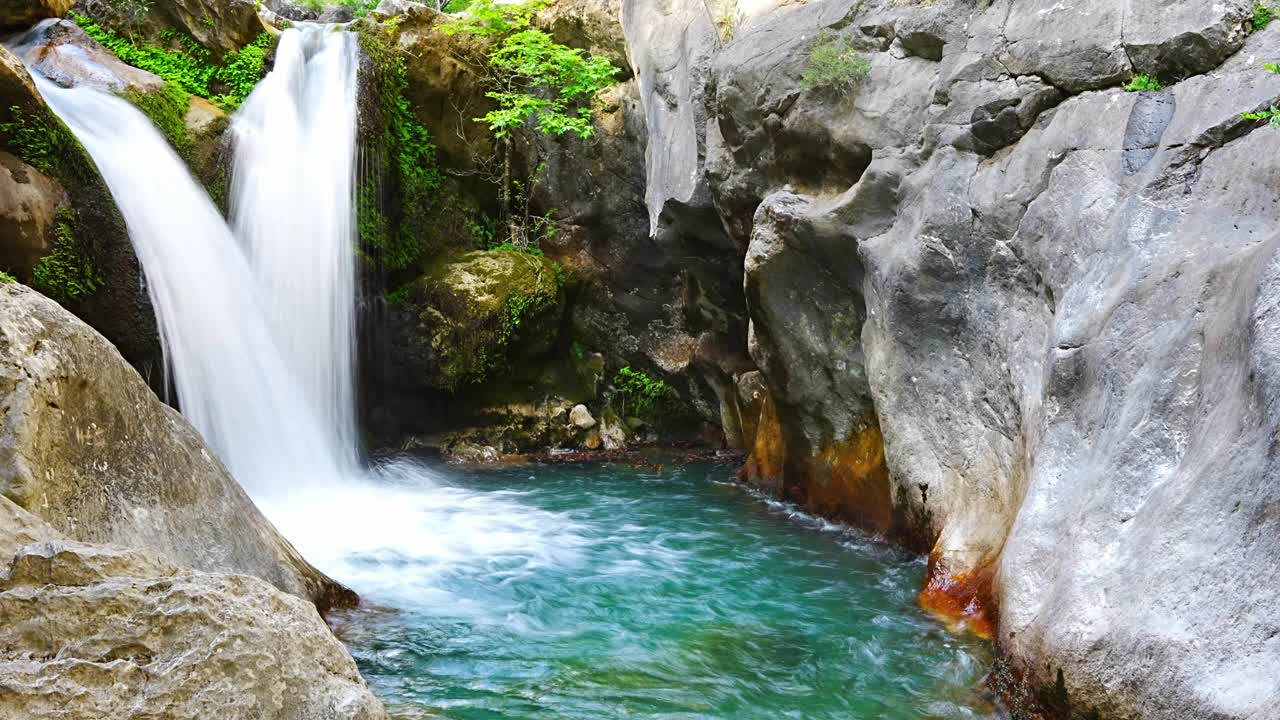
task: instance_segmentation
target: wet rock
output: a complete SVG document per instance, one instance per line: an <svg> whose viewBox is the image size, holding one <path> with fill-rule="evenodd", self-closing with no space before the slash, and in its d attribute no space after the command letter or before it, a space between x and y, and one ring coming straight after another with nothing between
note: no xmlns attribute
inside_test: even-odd
<svg viewBox="0 0 1280 720"><path fill-rule="evenodd" d="M251 576L202 573L182 568L147 550L90 545L69 540L40 520L0 496L0 592L0 702L0 715L7 717L85 718L152 717L181 718L248 717L277 720L380 720L386 714L358 674L355 664L310 604Z"/></svg>
<svg viewBox="0 0 1280 720"><path fill-rule="evenodd" d="M596 426L596 421L592 416L586 406L580 404L573 407L569 417L570 423L575 427L581 430L587 430Z"/></svg>
<svg viewBox="0 0 1280 720"><path fill-rule="evenodd" d="M107 341L55 303L20 284L0 285L0 384L5 418L0 427L0 494L77 540L151 550L175 563L204 570L250 574L323 607L353 604L354 594L313 568L277 533L204 444L194 429L175 411L161 403Z"/></svg>
<svg viewBox="0 0 1280 720"><path fill-rule="evenodd" d="M27 66L47 78L64 87L84 86L119 94L129 91L144 93L156 92L165 88L165 81L156 75L123 63L111 52L92 39L70 20L59 20L42 24L19 38L16 43Z"/></svg>

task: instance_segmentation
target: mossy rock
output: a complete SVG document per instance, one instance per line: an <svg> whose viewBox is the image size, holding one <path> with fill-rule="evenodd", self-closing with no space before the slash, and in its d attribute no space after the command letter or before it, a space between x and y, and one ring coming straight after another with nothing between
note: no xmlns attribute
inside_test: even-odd
<svg viewBox="0 0 1280 720"><path fill-rule="evenodd" d="M429 384L446 390L485 380L521 361L530 361L548 354L557 343L564 306L561 273L555 262L537 255L510 250L472 251L436 262L409 290L406 300L418 323L417 342L428 345L427 353L435 359Z"/></svg>

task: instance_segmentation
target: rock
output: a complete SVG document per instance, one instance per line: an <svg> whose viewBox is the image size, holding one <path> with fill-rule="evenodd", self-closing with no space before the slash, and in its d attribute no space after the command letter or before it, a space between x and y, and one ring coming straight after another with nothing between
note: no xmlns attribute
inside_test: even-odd
<svg viewBox="0 0 1280 720"><path fill-rule="evenodd" d="M151 551L84 544L65 539L45 523L0 496L0 566L0 628L0 716L99 719L141 716L173 718L236 717L288 720L378 720L386 714L360 678L354 663L310 604L253 577L205 573L183 569Z"/></svg>
<svg viewBox="0 0 1280 720"><path fill-rule="evenodd" d="M597 450L601 448L603 444L603 439L600 432L597 430L590 430L582 441L582 448L586 450Z"/></svg>
<svg viewBox="0 0 1280 720"><path fill-rule="evenodd" d="M540 256L512 250L472 251L436 262L414 286L403 310L413 323L402 328L396 344L403 343L406 352L398 353L399 366L394 371L404 387L427 386L447 390L486 379L494 370L548 353L557 339L564 298L554 262Z"/></svg>
<svg viewBox="0 0 1280 720"><path fill-rule="evenodd" d="M7 47L0 45L0 108L8 109L16 108L23 116L45 111L46 106L22 60Z"/></svg>
<svg viewBox="0 0 1280 720"><path fill-rule="evenodd" d="M374 10L373 13L383 19L394 17L403 16L427 10L428 6L422 3L411 0L382 0Z"/></svg>
<svg viewBox="0 0 1280 720"><path fill-rule="evenodd" d="M184 418L156 398L139 376L100 335L45 297L17 284L0 285L0 383L4 420L0 427L0 493L77 541L151 549L175 563L203 570L251 574L289 593L312 600L320 607L354 604L354 594L310 566L264 518Z"/></svg>
<svg viewBox="0 0 1280 720"><path fill-rule="evenodd" d="M153 0L145 5L117 2L113 0L79 0L77 10L101 25L122 34L157 44L168 45L177 42L175 36L188 36L218 56L230 51L236 51L253 42L266 29L258 16L255 0Z"/></svg>
<svg viewBox="0 0 1280 720"><path fill-rule="evenodd" d="M587 430L596 426L596 421L591 415L588 409L585 405L580 404L573 407L569 419L571 424L575 427L581 430Z"/></svg>
<svg viewBox="0 0 1280 720"><path fill-rule="evenodd" d="M601 442L605 450L613 451L626 449L627 441L627 427L624 421L611 412L607 411L602 417L599 432Z"/></svg>
<svg viewBox="0 0 1280 720"><path fill-rule="evenodd" d="M6 31L23 30L44 19L60 17L66 14L74 4L75 0L0 0L0 30Z"/></svg>
<svg viewBox="0 0 1280 720"><path fill-rule="evenodd" d="M129 92L150 93L163 90L166 84L160 77L121 62L115 55L90 37L70 20L45 22L21 36L16 42L17 49L28 67L63 87L86 86L118 94Z"/></svg>
<svg viewBox="0 0 1280 720"><path fill-rule="evenodd" d="M323 11L318 18L317 21L321 23L338 24L350 22L355 18L354 14L350 8L346 7L330 7Z"/></svg>
<svg viewBox="0 0 1280 720"><path fill-rule="evenodd" d="M67 202L66 192L60 184L8 153L0 151L0 269L21 278L29 278L36 265L49 251L51 235L56 232L57 213Z"/></svg>
<svg viewBox="0 0 1280 720"><path fill-rule="evenodd" d="M459 464L495 464L499 462L501 457L497 449L491 446L474 444L467 442L461 442L450 446L444 455L449 462Z"/></svg>

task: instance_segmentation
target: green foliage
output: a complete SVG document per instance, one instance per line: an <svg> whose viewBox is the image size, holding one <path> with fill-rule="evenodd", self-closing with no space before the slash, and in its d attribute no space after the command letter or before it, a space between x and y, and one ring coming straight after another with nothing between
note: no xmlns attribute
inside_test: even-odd
<svg viewBox="0 0 1280 720"><path fill-rule="evenodd" d="M185 119L191 97L190 93L173 83L167 83L162 91L146 93L131 89L126 94L125 98L147 115L179 154L188 159L191 149L191 142L187 134Z"/></svg>
<svg viewBox="0 0 1280 720"><path fill-rule="evenodd" d="M840 92L849 92L870 74L871 64L852 45L847 36L824 30L815 40L811 47L807 64L801 75L801 86L807 90L828 90Z"/></svg>
<svg viewBox="0 0 1280 720"><path fill-rule="evenodd" d="M17 282L16 278L12 275L4 271L0 271L0 284L8 284Z"/></svg>
<svg viewBox="0 0 1280 720"><path fill-rule="evenodd" d="M672 398L672 390L664 382L655 379L640 370L624 367L618 371L613 380L613 386L623 399L623 414L629 413L640 418L651 417L666 410Z"/></svg>
<svg viewBox="0 0 1280 720"><path fill-rule="evenodd" d="M496 87L485 94L497 102L498 108L477 119L486 123L498 139L510 137L513 132L531 122L542 132L556 136L573 133L585 139L594 133L592 104L597 93L612 84L617 70L607 58L587 55L581 51L556 42L546 33L531 26L533 17L548 4L547 0L501 5L492 0L473 0L465 14L454 17L441 28L448 34L468 33L491 40L487 58Z"/></svg>
<svg viewBox="0 0 1280 720"><path fill-rule="evenodd" d="M1260 111L1242 113L1242 117L1249 120L1264 121L1275 127L1280 127L1280 108L1273 105L1268 109ZM1280 74L1280 64L1272 63L1268 63L1263 66L1268 71Z"/></svg>
<svg viewBox="0 0 1280 720"><path fill-rule="evenodd" d="M510 242L506 242L489 248L490 250L519 252L538 257L545 257L544 251L537 247L526 247L518 246Z"/></svg>
<svg viewBox="0 0 1280 720"><path fill-rule="evenodd" d="M1161 91L1166 87L1155 77L1145 74L1137 74L1133 76L1129 82L1123 85L1123 89L1128 92Z"/></svg>
<svg viewBox="0 0 1280 720"><path fill-rule="evenodd" d="M357 197L359 226L362 248L367 254L375 255L391 270L407 269L419 261L424 250L424 238L432 233L432 220L443 178L436 161L436 149L425 126L417 119L408 97L408 81L405 55L389 34L365 23L358 28L361 45L374 67L370 85L377 89L377 110L381 116L381 136L370 141L385 148L391 157L392 186L396 189L395 217L390 217L381 206L381 196L373 182L362 184Z"/></svg>
<svg viewBox="0 0 1280 720"><path fill-rule="evenodd" d="M14 106L9 109L10 121L0 124L0 133L5 139L5 144L27 163L44 173L65 180L82 172L84 168L71 166L84 157L78 142L68 128L52 112L26 113L19 107Z"/></svg>
<svg viewBox="0 0 1280 720"><path fill-rule="evenodd" d="M77 218L73 210L65 209L58 212L54 238L51 244L50 252L38 261L32 273L32 287L54 300L65 305L92 294L101 283L96 269L85 253L75 235L74 228Z"/></svg>
<svg viewBox="0 0 1280 720"><path fill-rule="evenodd" d="M265 74L267 57L276 41L268 34L263 32L249 45L240 50L226 53L221 64L213 63L211 52L190 38L170 32L162 36L181 45L181 49L170 49L136 42L99 25L86 16L73 13L71 17L89 36L110 50L123 62L153 73L190 94L208 98L230 111L239 106Z"/></svg>
<svg viewBox="0 0 1280 720"><path fill-rule="evenodd" d="M398 307L406 306L412 298L414 287L414 283L407 283L385 294L388 304Z"/></svg>
<svg viewBox="0 0 1280 720"><path fill-rule="evenodd" d="M1276 16L1276 10L1269 5L1261 2L1255 2L1252 9L1252 24L1254 31L1261 31L1265 29Z"/></svg>
<svg viewBox="0 0 1280 720"><path fill-rule="evenodd" d="M502 321L498 331L497 339L499 346L505 348L516 338L521 327L526 321L538 316L553 305L555 298L541 292L529 294L514 294L508 298L503 310Z"/></svg>

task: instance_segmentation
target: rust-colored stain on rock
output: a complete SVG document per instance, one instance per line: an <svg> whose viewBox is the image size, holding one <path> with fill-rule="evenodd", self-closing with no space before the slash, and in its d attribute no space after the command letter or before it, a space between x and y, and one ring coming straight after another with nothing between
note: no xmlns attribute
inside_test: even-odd
<svg viewBox="0 0 1280 720"><path fill-rule="evenodd" d="M825 448L810 462L803 492L807 508L820 515L842 519L865 529L884 535L891 531L893 524L893 512L882 435L878 425L870 424L847 440L833 443Z"/></svg>
<svg viewBox="0 0 1280 720"><path fill-rule="evenodd" d="M786 460L786 445L776 408L771 398L766 394L761 404L761 409L751 453L738 479L750 484L776 492L780 492L783 486Z"/></svg>
<svg viewBox="0 0 1280 720"><path fill-rule="evenodd" d="M936 548L930 555L927 577L925 587L919 594L918 601L922 608L934 615L954 629L969 631L982 638L989 639L994 637L996 624L995 609L992 593L992 577L989 569L980 569L974 572L952 574Z"/></svg>

